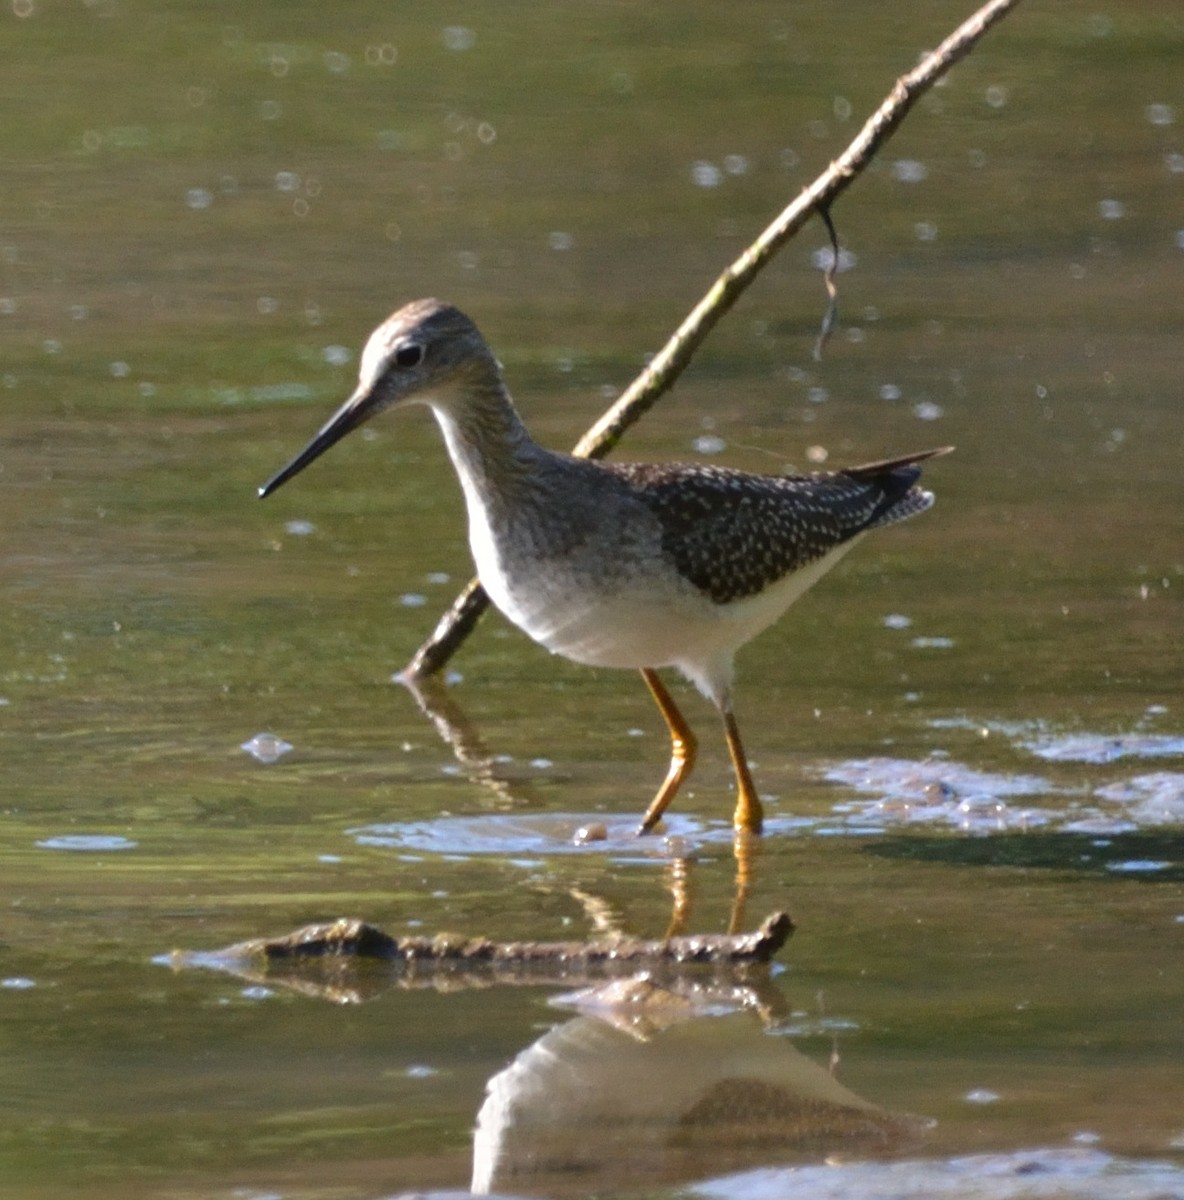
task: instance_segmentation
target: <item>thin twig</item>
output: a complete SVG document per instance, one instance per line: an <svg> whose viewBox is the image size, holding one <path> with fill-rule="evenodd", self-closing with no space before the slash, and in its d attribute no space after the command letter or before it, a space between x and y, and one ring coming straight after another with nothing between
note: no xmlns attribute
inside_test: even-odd
<svg viewBox="0 0 1184 1200"><path fill-rule="evenodd" d="M867 165L903 120L916 101L973 48L980 38L1020 2L1016 0L989 0L910 72L899 78L891 92L839 158L805 189L717 279L708 292L639 376L578 442L574 455L599 459L615 446L627 428L640 418L672 385L719 319L726 314L768 261L814 214L825 214ZM473 579L402 673L404 678L416 678L437 672L465 639L489 602L478 581Z"/></svg>
<svg viewBox="0 0 1184 1200"><path fill-rule="evenodd" d="M840 268L840 260L841 250L836 230L830 214L829 207L819 207L818 215L824 223L830 240L831 256L824 273L824 281L829 300L814 348L814 359L821 362L823 350L838 320L838 292L836 277Z"/></svg>

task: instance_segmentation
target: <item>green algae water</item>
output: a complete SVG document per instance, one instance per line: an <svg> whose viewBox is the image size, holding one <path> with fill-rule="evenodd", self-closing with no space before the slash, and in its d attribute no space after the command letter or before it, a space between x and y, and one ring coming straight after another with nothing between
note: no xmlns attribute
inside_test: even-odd
<svg viewBox="0 0 1184 1200"><path fill-rule="evenodd" d="M350 391L368 331L407 299L437 294L472 315L500 357L523 417L545 445L570 446L659 346L724 265L844 147L896 78L970 12L956 3L681 5L677 12L596 5L166 5L97 3L13 3L1 18L6 152L0 166L0 881L0 1197L350 1199L478 1185L524 1196L825 1195L827 1162L846 1197L877 1196L894 1180L918 1193L1022 1197L1038 1176L1075 1195L1180 1195L1184 1140L1180 1013L1184 964L1184 510L1179 298L1184 261L1184 17L1161 4L1020 6L916 111L833 212L843 244L839 325L820 362L811 353L825 304L821 227L807 229L757 283L617 457L704 460L754 470L829 468L951 443L957 454L929 465L934 511L867 540L738 661L737 707L770 825L753 867L747 924L786 908L799 926L770 980L628 1032L547 986L413 986L366 974L335 991L172 966L169 957L352 914L397 933L454 930L502 939L662 935L670 918L673 850L688 852L693 928L721 932L733 905L730 769L710 708L676 684L701 741L700 762L668 822L677 844L625 837L666 770L666 735L636 674L591 671L550 657L492 614L450 665L445 696L425 705L392 681L471 573L459 492L434 425L423 412L389 413L261 505L254 493ZM604 822L607 841L574 847L573 831Z"/></svg>

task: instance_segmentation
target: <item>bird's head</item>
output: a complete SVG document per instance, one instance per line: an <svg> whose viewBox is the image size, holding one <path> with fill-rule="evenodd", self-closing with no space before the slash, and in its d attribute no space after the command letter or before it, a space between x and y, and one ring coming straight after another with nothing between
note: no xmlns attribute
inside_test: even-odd
<svg viewBox="0 0 1184 1200"><path fill-rule="evenodd" d="M457 309L434 298L410 302L387 318L370 336L361 356L358 383L354 392L319 430L307 446L286 466L258 489L261 498L269 495L350 432L384 409L416 402L447 404L475 373L497 372L497 367L473 322Z"/></svg>

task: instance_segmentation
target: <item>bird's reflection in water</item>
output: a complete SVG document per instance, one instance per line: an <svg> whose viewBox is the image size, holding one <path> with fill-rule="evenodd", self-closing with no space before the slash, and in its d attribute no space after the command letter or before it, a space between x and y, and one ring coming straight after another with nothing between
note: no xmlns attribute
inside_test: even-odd
<svg viewBox="0 0 1184 1200"><path fill-rule="evenodd" d="M765 961L729 961L725 950L744 940L715 936L713 961L669 959L669 941L645 943L649 966L640 971L615 953L583 957L580 943L556 943L542 958L525 953L534 944L512 943L507 958L391 959L381 947L391 938L353 922L300 929L285 938L248 942L210 953L176 952L159 960L175 968L208 968L337 1003L364 1003L392 989L453 993L465 988L567 987L568 993L554 1002L578 1013L551 1028L488 1080L474 1135L472 1191L556 1196L690 1182L759 1166L813 1162L839 1154L892 1155L918 1139L928 1124L917 1118L891 1113L856 1095L837 1080L833 1053L829 1069L798 1051L788 1040L789 1022L799 1019ZM772 952L790 932L787 916L778 913L761 926Z"/></svg>
<svg viewBox="0 0 1184 1200"><path fill-rule="evenodd" d="M767 1030L785 1012L785 998L774 983L687 988L684 981L665 986L643 976L608 984L565 998L581 1015L550 1030L489 1081L474 1135L473 1193L485 1195L497 1189L543 1194L610 1190L628 1181L631 1187L686 1182L742 1168L819 1158L838 1153L883 1154L916 1140L928 1124L920 1119L890 1113L852 1094L833 1074Z"/></svg>
<svg viewBox="0 0 1184 1200"><path fill-rule="evenodd" d="M885 1154L917 1139L927 1123L884 1110L852 1093L827 1069L772 1032L790 1010L783 993L764 971L726 976L657 971L594 984L564 998L580 1015L549 1030L489 1081L474 1133L473 1192L570 1193L685 1182L757 1165L819 1159L837 1153ZM496 769L498 764L451 694L437 680L403 680L472 781L493 792L500 807L530 804ZM694 838L673 836L653 845L662 855L673 907L667 938L684 934L690 926L694 904ZM755 886L760 839L741 829L732 839L737 879L727 932L743 929L749 896ZM620 934L619 916L600 896L570 888L598 936ZM600 821L568 834L583 845L619 851L621 844Z"/></svg>
<svg viewBox="0 0 1184 1200"><path fill-rule="evenodd" d="M500 810L535 808L537 803L528 786L509 777L502 758L489 752L478 730L457 701L452 691L435 676L415 677L405 673L393 677L410 692L421 712L428 718L470 780L493 798L490 806ZM667 862L666 880L672 899L672 912L666 936L678 936L688 932L693 906L692 879L694 848L689 839L680 836L639 840L638 846L653 845L653 853ZM732 846L736 869L734 897L727 928L728 933L739 933L744 927L748 899L755 881L760 838L745 830L735 830ZM608 829L601 821L573 828L569 837L578 845L610 849ZM610 846L616 852L621 848L618 841Z"/></svg>

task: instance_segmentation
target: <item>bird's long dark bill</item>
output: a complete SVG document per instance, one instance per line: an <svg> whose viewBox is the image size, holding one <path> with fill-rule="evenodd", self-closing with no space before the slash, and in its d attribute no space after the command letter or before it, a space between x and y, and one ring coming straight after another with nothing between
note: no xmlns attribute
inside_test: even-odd
<svg viewBox="0 0 1184 1200"><path fill-rule="evenodd" d="M367 419L373 410L366 393L355 393L327 422L304 449L288 464L258 489L259 498L265 498Z"/></svg>

